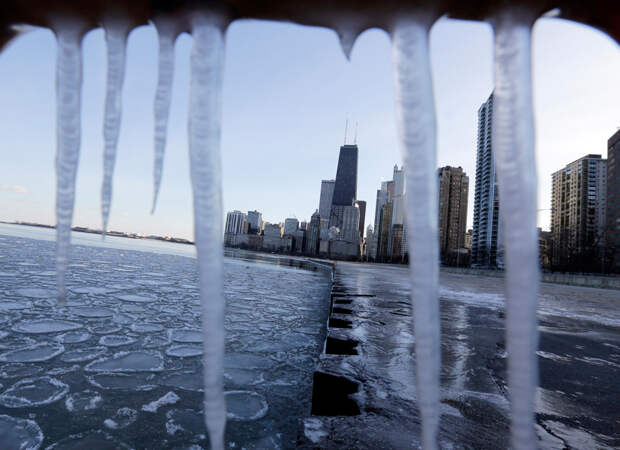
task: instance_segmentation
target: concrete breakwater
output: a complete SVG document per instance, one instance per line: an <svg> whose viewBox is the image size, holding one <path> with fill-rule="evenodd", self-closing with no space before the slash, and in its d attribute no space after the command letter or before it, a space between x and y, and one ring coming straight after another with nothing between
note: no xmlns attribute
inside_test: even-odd
<svg viewBox="0 0 620 450"><path fill-rule="evenodd" d="M419 447L420 428L415 381L415 357L408 269L398 266L339 262L335 264L325 342L313 375L311 415L300 420L297 446L304 449L325 448L394 449ZM620 318L614 291L556 284L542 284L539 312L540 345L538 351L540 378L536 401L536 430L540 448L617 448L620 444L617 433L619 387L616 382L620 358ZM441 331L441 414L439 444L441 448L508 448L509 425L506 374L505 319L502 279L442 271L440 285Z"/></svg>

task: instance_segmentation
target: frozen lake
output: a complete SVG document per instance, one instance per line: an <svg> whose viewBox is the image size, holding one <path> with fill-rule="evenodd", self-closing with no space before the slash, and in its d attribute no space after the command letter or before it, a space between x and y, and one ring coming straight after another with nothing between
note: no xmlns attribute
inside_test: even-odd
<svg viewBox="0 0 620 450"><path fill-rule="evenodd" d="M200 308L193 246L109 237L103 243L100 236L73 232L73 248L68 280L68 308L55 308L54 230L0 224L0 449L37 447L46 448L189 448L192 444L205 446L205 430L202 417L202 357ZM329 300L330 275L298 260L241 253L225 260L226 330L225 386L228 410L227 441L230 448L294 448L301 418L309 414L313 371L323 345Z"/></svg>

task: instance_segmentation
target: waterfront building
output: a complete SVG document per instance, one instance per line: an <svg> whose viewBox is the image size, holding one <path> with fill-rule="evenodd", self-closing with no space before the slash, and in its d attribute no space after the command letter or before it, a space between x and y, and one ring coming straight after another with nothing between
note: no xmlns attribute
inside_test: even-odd
<svg viewBox="0 0 620 450"><path fill-rule="evenodd" d="M389 231L388 243L388 247L387 251L390 259L394 260L394 254L397 261L403 256L402 248L404 215L404 194L405 190L404 169L402 166L400 170L396 164L393 169L392 190L391 194L392 212L391 223ZM398 236L394 235L397 228L396 232Z"/></svg>
<svg viewBox="0 0 620 450"><path fill-rule="evenodd" d="M289 218L285 219L283 235L292 235L297 231L299 227L299 223L298 219L294 218Z"/></svg>
<svg viewBox="0 0 620 450"><path fill-rule="evenodd" d="M464 242L464 248L471 251L472 243L472 235L473 231L472 229L468 229L465 235Z"/></svg>
<svg viewBox="0 0 620 450"><path fill-rule="evenodd" d="M281 251L283 246L282 237L282 227L278 224L264 223L263 248L267 250L277 251Z"/></svg>
<svg viewBox="0 0 620 450"><path fill-rule="evenodd" d="M321 227L321 219L318 209L311 217L307 234L306 251L309 255L317 255L319 252L320 239Z"/></svg>
<svg viewBox="0 0 620 450"><path fill-rule="evenodd" d="M388 201L381 209L380 216L380 227L379 225L380 234L378 239L377 261L385 261L389 256L388 250L388 246L390 234L391 225L392 209L392 202Z"/></svg>
<svg viewBox="0 0 620 450"><path fill-rule="evenodd" d="M320 194L319 207L318 212L321 218L322 222L321 230L322 234L321 239L327 240L327 232L329 225L329 218L331 209L334 190L335 184L335 180L321 180L321 189Z"/></svg>
<svg viewBox="0 0 620 450"><path fill-rule="evenodd" d="M493 160L492 139L493 93L478 111L478 132L475 183L474 212L471 257L471 265L486 267L503 267L502 252L499 199L494 158Z"/></svg>
<svg viewBox="0 0 620 450"><path fill-rule="evenodd" d="M364 236L365 217L366 211L366 201L361 200L357 200L355 203L359 211L359 229L358 227L360 237L360 241L363 240Z"/></svg>
<svg viewBox="0 0 620 450"><path fill-rule="evenodd" d="M450 265L455 265L459 256L459 251L465 247L465 235L467 215L468 193L468 177L461 167L456 167L446 166L438 169L439 193L439 207L438 205L439 218L438 222L439 228L439 250L442 263Z"/></svg>
<svg viewBox="0 0 620 450"><path fill-rule="evenodd" d="M236 236L247 233L248 225L247 221L246 216L243 212L235 210L227 213L225 227L224 241L226 245L232 246L236 245Z"/></svg>
<svg viewBox="0 0 620 450"><path fill-rule="evenodd" d="M352 206L356 200L357 190L358 149L357 145L348 145L344 144L340 149L337 171L334 187L332 201L332 205L343 206Z"/></svg>
<svg viewBox="0 0 620 450"><path fill-rule="evenodd" d="M350 259L359 257L360 251L360 237L359 230L360 212L357 205L344 206L340 205L332 205L329 227L331 234L329 237L329 256L337 258ZM334 243L338 240L338 244Z"/></svg>
<svg viewBox="0 0 620 450"><path fill-rule="evenodd" d="M368 225L366 229L366 236L364 240L364 250L362 253L365 260L371 259L373 254L376 253L374 247L376 243L374 237L374 233L372 225Z"/></svg>
<svg viewBox="0 0 620 450"><path fill-rule="evenodd" d="M606 216L607 220L606 233L606 260L607 266L612 273L620 273L620 130L618 130L608 139L607 166L607 185Z"/></svg>
<svg viewBox="0 0 620 450"><path fill-rule="evenodd" d="M356 204L357 184L358 146L344 144L340 149L336 176L328 221L328 228L327 233L323 232L320 248L321 253L327 253L330 257L346 259L352 259L359 258L361 241L360 230L360 207Z"/></svg>
<svg viewBox="0 0 620 450"><path fill-rule="evenodd" d="M552 266L568 270L600 271L603 264L605 239L607 188L607 161L597 154L588 154L552 174L551 227L553 243Z"/></svg>
<svg viewBox="0 0 620 450"><path fill-rule="evenodd" d="M294 249L295 253L301 254L304 253L306 244L306 231L307 230L299 228L294 234Z"/></svg>
<svg viewBox="0 0 620 450"><path fill-rule="evenodd" d="M248 229L248 234L260 234L262 227L262 215L259 211L253 210L255 211L248 211L247 215Z"/></svg>
<svg viewBox="0 0 620 450"><path fill-rule="evenodd" d="M379 241L381 233L381 223L382 209L389 199L388 182L381 182L381 188L377 190L375 214L374 230L373 237L373 242L370 247L369 257L373 260L379 260L381 255L378 254L379 245Z"/></svg>

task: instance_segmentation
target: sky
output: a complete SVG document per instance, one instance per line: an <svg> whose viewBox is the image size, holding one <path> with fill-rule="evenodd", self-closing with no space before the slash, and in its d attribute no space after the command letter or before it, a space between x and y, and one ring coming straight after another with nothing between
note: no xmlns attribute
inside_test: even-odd
<svg viewBox="0 0 620 450"><path fill-rule="evenodd" d="M367 30L357 40L349 62L343 55L333 30L282 23L244 20L233 23L227 30L223 101L222 155L224 211L258 209L266 222L279 222L290 216L306 221L318 207L321 180L335 178L339 148L344 142L345 120L349 120L348 144L353 142L356 122L359 151L358 199L368 201L366 224L374 223L376 193L381 181L391 179L393 166L402 162L396 134L393 79L389 36L381 30ZM533 72L539 195L539 225L548 230L552 172L590 152L606 156L607 140L620 126L620 51L615 41L595 29L558 19L539 19L533 30ZM187 144L187 118L191 37L185 34L177 38L174 88L163 179L157 211L151 216L153 156L153 103L157 72L157 40L154 28L143 26L131 32L128 42L122 118L109 229L192 238L193 230ZM0 56L0 220L55 224L55 40L51 31L40 29L21 35ZM462 166L470 178L468 229L472 222L478 109L493 89L492 28L486 23L440 19L431 30L431 58L438 127L438 165ZM78 175L74 225L101 228L100 203L103 142L102 132L106 65L103 30L89 31L84 40L84 81L82 99L82 145Z"/></svg>

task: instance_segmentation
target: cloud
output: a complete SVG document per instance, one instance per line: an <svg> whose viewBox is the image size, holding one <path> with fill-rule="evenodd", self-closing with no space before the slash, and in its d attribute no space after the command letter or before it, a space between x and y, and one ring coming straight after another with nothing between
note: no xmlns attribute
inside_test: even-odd
<svg viewBox="0 0 620 450"><path fill-rule="evenodd" d="M22 194L28 194L29 192L27 188L23 186L19 185L12 185L0 184L0 191L9 191Z"/></svg>

